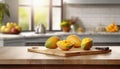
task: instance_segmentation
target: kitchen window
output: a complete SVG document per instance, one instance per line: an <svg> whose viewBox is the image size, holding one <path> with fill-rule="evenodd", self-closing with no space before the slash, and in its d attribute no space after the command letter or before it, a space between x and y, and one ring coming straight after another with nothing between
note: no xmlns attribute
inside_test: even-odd
<svg viewBox="0 0 120 69"><path fill-rule="evenodd" d="M41 23L43 23L45 25L46 29L50 31L61 30L60 27L60 23L62 19L62 12L63 4L63 0L19 0L19 25L22 27L23 31L33 31L35 27Z"/></svg>

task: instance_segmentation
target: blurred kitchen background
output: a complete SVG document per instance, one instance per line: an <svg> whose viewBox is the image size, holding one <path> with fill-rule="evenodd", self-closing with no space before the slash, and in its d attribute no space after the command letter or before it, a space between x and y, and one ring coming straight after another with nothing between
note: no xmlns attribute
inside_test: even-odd
<svg viewBox="0 0 120 69"><path fill-rule="evenodd" d="M94 28L100 25L106 26L107 25L113 22L114 22L118 25L120 25L120 9L119 0L100 0L100 3L99 0L3 0L3 2L7 3L9 6L11 17L9 18L6 17L4 21L4 23L9 22L14 22L18 23L22 26L23 30L33 30L33 25L35 26L39 24L40 23L44 23L44 24L47 28L47 30L61 30L59 25L60 25L62 19L71 19L73 17L78 17L79 19L79 23L87 29L89 30ZM32 22L34 24L31 26Z"/></svg>
<svg viewBox="0 0 120 69"><path fill-rule="evenodd" d="M5 16L4 20L4 24L6 24L8 22L15 22L19 24L22 28L23 35L30 35L30 33L24 33L27 32L34 32L36 26L37 26L40 24L44 24L45 27L47 31L48 32L52 32L53 35L56 35L53 33L58 32L58 33L55 34L62 34L60 32L62 32L60 24L63 20L77 19L76 24L77 22L77 26L81 27L84 31L85 32L75 32L75 34L78 33L77 35L82 35L81 38L85 36L89 36L93 38L95 41L97 43L101 45L103 42L103 44L108 43L111 45L112 44L119 45L120 40L119 35L120 35L119 31L115 32L106 32L105 30L101 30L101 29L105 29L105 27L112 23L116 24L118 27L120 24L120 1L118 0L0 0L0 1L9 5L10 15L11 15L10 18L6 16ZM72 34L69 32L68 32L64 35L68 34ZM52 33L48 33L50 34Z"/></svg>

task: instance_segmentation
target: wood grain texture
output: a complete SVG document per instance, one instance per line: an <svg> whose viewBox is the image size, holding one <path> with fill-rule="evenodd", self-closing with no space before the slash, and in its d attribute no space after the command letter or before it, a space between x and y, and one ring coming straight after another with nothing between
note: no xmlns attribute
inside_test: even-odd
<svg viewBox="0 0 120 69"><path fill-rule="evenodd" d="M42 54L40 53L46 54L53 55L66 57L73 56L79 56L86 55L90 55L103 54L111 52L111 50L99 50L92 48L94 49L87 50L83 50L79 48L73 48L68 51L63 51L57 48L58 49L52 49L44 48L40 48L38 47L37 49L29 48L28 49L29 52L39 53Z"/></svg>
<svg viewBox="0 0 120 69"><path fill-rule="evenodd" d="M3 69L120 69L120 66L118 65L0 65L0 68Z"/></svg>
<svg viewBox="0 0 120 69"><path fill-rule="evenodd" d="M1 64L8 65L8 64L11 65L21 64L28 65L26 64L41 65L39 64L47 65L45 64L50 65L62 65L60 64L66 65L70 65L70 64L74 65L78 64L82 65L80 64L85 65L120 65L120 50L119 52L120 46L110 46L110 49L112 49L112 52L110 53L105 54L89 55L77 56L67 57L63 57L55 56L44 54L40 54L29 52L28 53L28 48L31 48L31 46L27 47L22 47L22 46L20 47L0 47L0 66ZM43 48L42 46L41 48Z"/></svg>

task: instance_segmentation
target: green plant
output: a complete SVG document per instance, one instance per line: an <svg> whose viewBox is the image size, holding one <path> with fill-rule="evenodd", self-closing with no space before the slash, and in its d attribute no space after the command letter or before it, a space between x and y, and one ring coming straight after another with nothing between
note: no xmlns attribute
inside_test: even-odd
<svg viewBox="0 0 120 69"><path fill-rule="evenodd" d="M62 27L66 27L64 26L70 27L71 25L68 20L63 20L60 25Z"/></svg>
<svg viewBox="0 0 120 69"><path fill-rule="evenodd" d="M9 7L8 4L4 3L0 3L0 24L2 25L4 17L4 15L8 15L6 16L10 17Z"/></svg>

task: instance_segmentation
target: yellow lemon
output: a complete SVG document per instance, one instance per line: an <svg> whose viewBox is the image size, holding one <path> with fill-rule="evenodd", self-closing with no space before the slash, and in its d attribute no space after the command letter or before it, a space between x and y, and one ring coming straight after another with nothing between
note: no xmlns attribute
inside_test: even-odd
<svg viewBox="0 0 120 69"><path fill-rule="evenodd" d="M9 33L11 32L11 29L7 27L4 29L4 32Z"/></svg>
<svg viewBox="0 0 120 69"><path fill-rule="evenodd" d="M78 28L77 32L78 31L79 32L83 32L83 28Z"/></svg>
<svg viewBox="0 0 120 69"><path fill-rule="evenodd" d="M13 23L14 28L16 26L18 25L15 23Z"/></svg>
<svg viewBox="0 0 120 69"><path fill-rule="evenodd" d="M23 30L22 29L21 27L17 25L17 26L14 27L19 31Z"/></svg>
<svg viewBox="0 0 120 69"><path fill-rule="evenodd" d="M6 27L11 28L14 26L10 23L8 23L7 22Z"/></svg>
<svg viewBox="0 0 120 69"><path fill-rule="evenodd" d="M1 28L1 32L4 32L4 30L6 27L7 26L2 26Z"/></svg>

